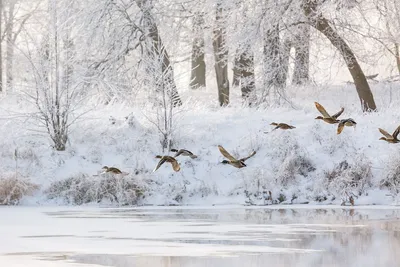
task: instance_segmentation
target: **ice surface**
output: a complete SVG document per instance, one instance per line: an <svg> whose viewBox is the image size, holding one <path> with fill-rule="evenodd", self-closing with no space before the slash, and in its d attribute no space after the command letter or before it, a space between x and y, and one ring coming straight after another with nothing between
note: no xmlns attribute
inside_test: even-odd
<svg viewBox="0 0 400 267"><path fill-rule="evenodd" d="M79 264L97 264L101 266L178 266L182 267L207 266L264 266L266 261L270 267L279 266L395 266L395 262L400 260L398 253L400 249L400 209L386 206L375 208L368 207L348 208L320 206L297 206L281 208L246 208L237 206L221 208L214 207L178 208L137 208L133 209L76 207L27 207L1 208L0 233L2 240L0 247L0 266L85 266Z"/></svg>

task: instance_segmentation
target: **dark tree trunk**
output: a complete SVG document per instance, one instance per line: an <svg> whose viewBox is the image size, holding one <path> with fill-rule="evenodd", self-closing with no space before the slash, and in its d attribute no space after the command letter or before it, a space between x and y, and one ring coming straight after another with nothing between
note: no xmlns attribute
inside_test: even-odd
<svg viewBox="0 0 400 267"><path fill-rule="evenodd" d="M292 42L292 40L288 39L283 42L283 46L281 50L281 66L280 66L282 73L282 80L287 80L287 76L289 71L289 68L290 52L293 45Z"/></svg>
<svg viewBox="0 0 400 267"><path fill-rule="evenodd" d="M15 3L9 3L8 14L8 20L6 20L7 25L6 38L6 88L7 92L11 92L12 91L13 83L13 68L14 46L13 38L14 22L14 11Z"/></svg>
<svg viewBox="0 0 400 267"><path fill-rule="evenodd" d="M148 29L148 36L151 40L151 44L148 51L150 56L155 60L154 64L161 64L162 79L161 83L158 83L157 90L163 90L167 87L169 90L169 95L171 99L173 106L178 106L183 104L179 96L174 78L174 72L166 49L159 34L158 28L154 19L151 13L150 14L151 4L146 0L136 0L136 3L143 13ZM155 77L156 81L159 77Z"/></svg>
<svg viewBox="0 0 400 267"><path fill-rule="evenodd" d="M280 41L279 32L279 24L274 24L272 28L266 31L266 35L264 39L264 80L265 78L264 85L266 87L279 87L281 88L285 86L286 81L284 72L282 66L282 58Z"/></svg>
<svg viewBox="0 0 400 267"><path fill-rule="evenodd" d="M396 63L399 75L400 75L400 51L399 44L397 43L395 43L395 51Z"/></svg>
<svg viewBox="0 0 400 267"><path fill-rule="evenodd" d="M0 92L4 91L3 90L3 81L2 77L3 69L3 65L2 48L2 40L0 37ZM2 17L3 13L3 0L0 0L0 36L2 36L2 27L3 21Z"/></svg>
<svg viewBox="0 0 400 267"><path fill-rule="evenodd" d="M352 75L356 88L362 107L363 111L372 111L376 110L376 106L373 95L370 89L369 85L363 72L353 52L346 42L341 37L329 24L327 20L322 15L318 14L317 8L318 4L317 0L304 0L303 5L303 9L306 16L309 22L312 26L323 34L329 39L333 46L337 48L342 55L345 61L351 75Z"/></svg>
<svg viewBox="0 0 400 267"><path fill-rule="evenodd" d="M190 89L196 89L200 87L206 87L206 65L204 59L205 55L204 54L204 19L203 14L196 14L193 19L193 31L194 37L192 46L191 63L191 70Z"/></svg>
<svg viewBox="0 0 400 267"><path fill-rule="evenodd" d="M299 25L300 29L301 30L299 34L295 36L294 42L293 42L295 50L295 60L293 76L292 83L298 85L309 82L309 68L310 46L310 29L309 25Z"/></svg>
<svg viewBox="0 0 400 267"><path fill-rule="evenodd" d="M242 99L250 105L256 101L255 90L255 86L254 63L254 58L253 53L250 46L246 46L243 52L238 52L235 58L234 67L234 81L233 86L240 86L242 94Z"/></svg>
<svg viewBox="0 0 400 267"><path fill-rule="evenodd" d="M238 51L236 51L236 54L234 59L233 74L232 86L235 87L239 87L240 85L240 77L241 75L240 70L240 66L239 68L240 63L241 53Z"/></svg>
<svg viewBox="0 0 400 267"><path fill-rule="evenodd" d="M213 33L213 44L215 63L216 81L217 79L218 94L219 102L220 106L224 106L229 104L229 90L228 67L228 51L226 45L226 35L224 22L223 17L223 12L222 5L221 1L218 1L216 7L216 21Z"/></svg>

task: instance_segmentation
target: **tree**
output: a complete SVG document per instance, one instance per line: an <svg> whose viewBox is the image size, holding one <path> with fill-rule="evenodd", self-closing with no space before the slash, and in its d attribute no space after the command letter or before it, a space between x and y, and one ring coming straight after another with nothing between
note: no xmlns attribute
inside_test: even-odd
<svg viewBox="0 0 400 267"><path fill-rule="evenodd" d="M310 46L310 29L309 25L301 24L298 27L298 32L294 35L293 42L293 46L295 50L295 55L294 70L293 74L292 83L298 85L309 82L309 68Z"/></svg>
<svg viewBox="0 0 400 267"><path fill-rule="evenodd" d="M323 34L331 42L333 46L337 48L343 57L346 63L348 69L353 78L363 111L370 111L376 110L376 106L373 95L370 89L369 85L363 72L352 50L344 40L330 25L327 19L320 14L318 10L319 0L304 0L302 5L304 13L310 25Z"/></svg>
<svg viewBox="0 0 400 267"><path fill-rule="evenodd" d="M5 24L6 53L6 87L8 92L12 92L14 78L13 69L14 56L15 52L16 41L23 28L29 19L39 6L39 2L35 4L30 10L23 10L23 15L17 17L17 13L21 10L23 5L25 6L27 5L18 0L10 0L12 1L7 1L3 7L3 12Z"/></svg>
<svg viewBox="0 0 400 267"><path fill-rule="evenodd" d="M204 48L204 17L201 12L197 12L193 18L193 27L192 32L194 36L192 45L191 60L191 69L190 86L192 89L196 89L200 87L206 87L206 65L204 59L205 55Z"/></svg>
<svg viewBox="0 0 400 267"><path fill-rule="evenodd" d="M74 78L74 70L73 66L76 61L74 50L74 44L71 33L73 16L71 15L80 16L73 9L73 2L69 1L50 0L48 3L49 16L46 30L41 38L40 44L37 50L33 51L28 47L29 54L27 56L32 68L35 85L35 92L29 95L38 109L36 114L41 126L43 126L52 140L54 149L58 151L64 151L66 148L70 127L79 116L75 116L76 92L80 85Z"/></svg>
<svg viewBox="0 0 400 267"><path fill-rule="evenodd" d="M226 43L226 33L224 15L225 10L224 9L222 0L217 0L216 9L215 8L216 15L215 13L216 18L213 32L213 43L215 66L216 78L217 82L218 92L218 97L220 106L224 106L229 104L229 90L228 67L228 49Z"/></svg>
<svg viewBox="0 0 400 267"><path fill-rule="evenodd" d="M148 39L146 43L145 43L147 54L149 57L154 59L155 65L162 58L162 66L163 80L157 83L157 90L162 91L166 86L170 87L169 93L172 100L174 106L182 105L182 102L180 98L175 84L173 67L172 67L169 56L160 36L158 28L154 18L151 13L152 5L150 1L146 0L136 0L136 3L140 9L143 13L143 18L144 34ZM157 76L153 78L157 80Z"/></svg>
<svg viewBox="0 0 400 267"><path fill-rule="evenodd" d="M235 59L234 66L234 81L236 81L236 85L240 85L241 90L242 94L242 99L251 105L256 101L255 88L254 60L254 56L252 51L250 45L247 45L243 50L238 52Z"/></svg>
<svg viewBox="0 0 400 267"><path fill-rule="evenodd" d="M375 0L376 3L375 6L378 11L383 17L385 20L386 36L373 37L374 40L378 40L378 42L384 46L389 53L393 56L395 60L398 73L400 76L400 5L399 1L395 0L381 0L379 1ZM386 39L390 42L389 43L382 41ZM371 32L377 32L376 30Z"/></svg>
<svg viewBox="0 0 400 267"><path fill-rule="evenodd" d="M234 31L239 33L238 38L239 44L236 50L233 65L233 79L232 86L240 87L242 95L242 100L250 106L255 103L257 99L255 89L255 70L254 57L253 46L251 43L251 41L246 38L242 38L241 33L246 33L248 30L250 20L248 18L252 13L248 6L242 2L237 4L238 14L240 16L236 19L235 24Z"/></svg>
<svg viewBox="0 0 400 267"><path fill-rule="evenodd" d="M3 90L3 76L2 78L3 70L3 64L2 47L2 42L3 38L0 38L0 94ZM3 36L2 28L3 20L2 16L3 12L3 0L0 0L0 36Z"/></svg>

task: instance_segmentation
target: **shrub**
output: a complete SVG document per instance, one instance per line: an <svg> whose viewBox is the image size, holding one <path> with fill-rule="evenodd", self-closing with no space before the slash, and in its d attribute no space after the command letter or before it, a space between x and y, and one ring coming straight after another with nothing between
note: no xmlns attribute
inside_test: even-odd
<svg viewBox="0 0 400 267"><path fill-rule="evenodd" d="M49 199L55 199L60 198L69 204L80 205L92 202L98 202L107 201L121 205L137 205L139 200L144 197L145 187L138 185L137 180L131 177L111 174L105 174L95 177L84 174L79 174L78 176L70 177L66 179L52 183L45 193Z"/></svg>
<svg viewBox="0 0 400 267"><path fill-rule="evenodd" d="M360 195L364 192L367 186L370 186L371 182L372 175L371 168L371 163L364 158L366 157L360 157L358 160L356 159L353 164L349 164L346 160L341 162L335 166L332 170L325 172L325 177L327 184L327 189L333 193L338 193L343 196L344 194L354 190Z"/></svg>
<svg viewBox="0 0 400 267"><path fill-rule="evenodd" d="M283 161L279 168L277 175L278 181L280 181L283 186L287 186L290 181L294 181L296 175L301 175L307 177L309 173L316 170L311 160L306 157L302 155L297 151L295 151L292 153L287 155L287 156Z"/></svg>
<svg viewBox="0 0 400 267"><path fill-rule="evenodd" d="M394 160L390 161L386 175L380 182L380 188L385 187L387 188L396 194L400 193L400 168L399 157L395 156Z"/></svg>
<svg viewBox="0 0 400 267"><path fill-rule="evenodd" d="M32 195L35 191L39 189L39 185L35 184L24 178L16 178L14 174L12 177L4 178L0 178L0 204L5 205L18 205L20 201L24 196L28 196Z"/></svg>

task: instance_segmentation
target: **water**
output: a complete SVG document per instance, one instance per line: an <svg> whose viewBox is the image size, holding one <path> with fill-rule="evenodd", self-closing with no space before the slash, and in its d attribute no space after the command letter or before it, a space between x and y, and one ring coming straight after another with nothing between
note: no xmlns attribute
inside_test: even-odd
<svg viewBox="0 0 400 267"><path fill-rule="evenodd" d="M400 266L400 209L387 207L367 207L361 208L314 206L278 206L266 208L225 207L197 208L150 208L130 209L68 208L0 208L0 235L4 241L0 244L0 266L133 266L194 267L201 266L222 267L249 266L253 267L264 266L272 267L277 266L306 267L321 266L356 267Z"/></svg>

